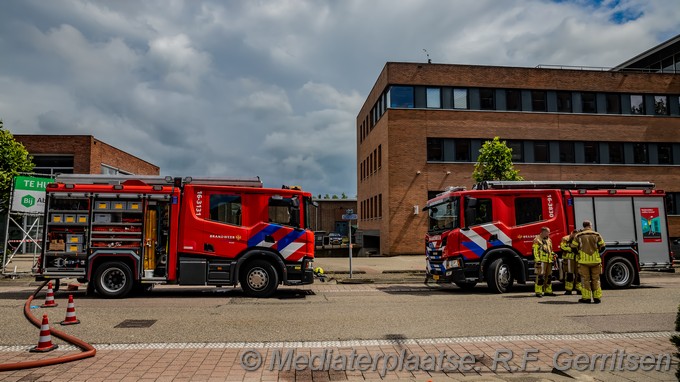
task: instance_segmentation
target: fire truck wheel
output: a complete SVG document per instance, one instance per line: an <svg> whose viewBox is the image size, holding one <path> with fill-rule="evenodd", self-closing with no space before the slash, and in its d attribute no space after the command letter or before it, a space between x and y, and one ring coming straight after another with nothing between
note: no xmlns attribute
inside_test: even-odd
<svg viewBox="0 0 680 382"><path fill-rule="evenodd" d="M243 271L240 274L240 284L246 295L253 297L269 297L275 292L278 286L278 275L276 270L270 262L262 260L255 260L245 264Z"/></svg>
<svg viewBox="0 0 680 382"><path fill-rule="evenodd" d="M121 262L107 262L98 267L95 278L95 283L98 293L104 297L109 298L120 298L125 296L132 290L134 281L130 268L125 264Z"/></svg>
<svg viewBox="0 0 680 382"><path fill-rule="evenodd" d="M625 258L616 256L608 261L607 260L605 274L605 280L608 286L614 289L621 289L630 287L634 278L634 274L633 267L629 260Z"/></svg>
<svg viewBox="0 0 680 382"><path fill-rule="evenodd" d="M511 290L514 281L510 264L506 262L502 257L493 261L487 269L487 283L491 291L495 293L505 293Z"/></svg>

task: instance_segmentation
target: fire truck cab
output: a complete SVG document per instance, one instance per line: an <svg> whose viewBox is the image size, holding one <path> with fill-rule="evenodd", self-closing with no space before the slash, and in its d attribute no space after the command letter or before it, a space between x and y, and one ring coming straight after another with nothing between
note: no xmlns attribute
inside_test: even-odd
<svg viewBox="0 0 680 382"><path fill-rule="evenodd" d="M461 187L453 187L428 201L425 208L429 214L429 225L426 241L427 275L438 283L454 283L462 288L472 288L479 282L486 282L492 292L503 293L509 291L515 282L523 284L535 275L532 248L533 240L543 227L549 227L555 253L560 253L559 242L574 229L581 229L583 220L590 220L595 230L602 234L607 246L602 254L603 268L603 282L613 288L626 288L640 283L640 269L672 269L673 262L667 230L664 191L654 189L654 184L646 182L604 182L576 181L572 182L550 181L539 182L527 181L489 181L475 185L471 191ZM557 268L555 274L561 274Z"/></svg>
<svg viewBox="0 0 680 382"><path fill-rule="evenodd" d="M45 226L42 252L33 270L36 279L76 278L103 297L115 298L127 296L131 291L159 284L233 286L240 284L246 294L255 297L267 297L275 292L279 284L290 285L311 284L313 279L314 235L308 228L310 207L313 203L311 195L297 188L264 189L259 179L229 179L126 176L60 175L46 190Z"/></svg>

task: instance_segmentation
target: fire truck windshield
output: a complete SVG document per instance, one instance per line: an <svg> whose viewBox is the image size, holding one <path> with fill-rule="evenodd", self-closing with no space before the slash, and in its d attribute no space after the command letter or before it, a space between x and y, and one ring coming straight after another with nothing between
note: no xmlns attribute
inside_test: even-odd
<svg viewBox="0 0 680 382"><path fill-rule="evenodd" d="M459 227L459 198L451 198L440 203L429 206L428 210L429 214L429 232L439 232Z"/></svg>

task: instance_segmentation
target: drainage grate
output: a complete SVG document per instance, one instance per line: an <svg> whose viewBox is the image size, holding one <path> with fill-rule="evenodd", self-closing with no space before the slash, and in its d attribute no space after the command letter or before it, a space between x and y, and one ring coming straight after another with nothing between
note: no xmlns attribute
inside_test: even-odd
<svg viewBox="0 0 680 382"><path fill-rule="evenodd" d="M157 320L124 320L119 324L114 327L116 328L148 328L152 326Z"/></svg>

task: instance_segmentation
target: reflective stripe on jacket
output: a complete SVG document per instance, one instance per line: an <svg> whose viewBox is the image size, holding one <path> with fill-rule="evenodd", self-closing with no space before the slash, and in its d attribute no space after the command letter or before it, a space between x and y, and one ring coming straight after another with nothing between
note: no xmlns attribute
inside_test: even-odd
<svg viewBox="0 0 680 382"><path fill-rule="evenodd" d="M552 243L550 238L542 239L538 234L534 240L532 245L534 257L534 262L552 262Z"/></svg>
<svg viewBox="0 0 680 382"><path fill-rule="evenodd" d="M605 247L604 241L601 235L591 229L584 229L575 236L571 244L572 248L576 249L578 256L578 263L583 264L594 264L601 263L600 251L602 251Z"/></svg>
<svg viewBox="0 0 680 382"><path fill-rule="evenodd" d="M570 236L564 236L561 240L560 245L561 250L562 248L562 258L565 259L574 259L574 254L570 246L571 244L570 239L569 241Z"/></svg>

